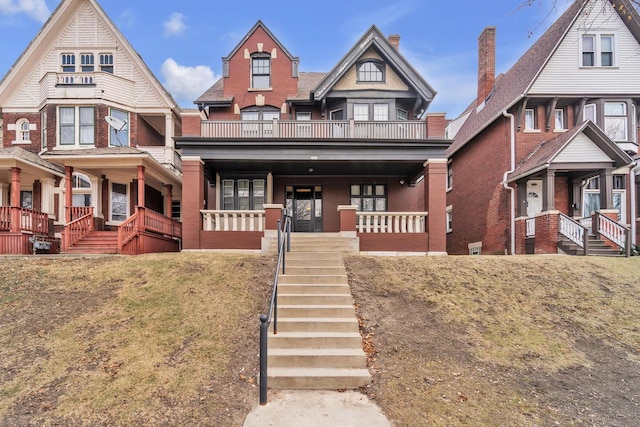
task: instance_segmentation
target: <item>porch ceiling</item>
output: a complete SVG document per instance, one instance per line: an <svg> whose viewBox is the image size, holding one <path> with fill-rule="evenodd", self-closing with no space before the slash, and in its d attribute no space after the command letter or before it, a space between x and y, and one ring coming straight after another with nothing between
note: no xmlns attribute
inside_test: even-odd
<svg viewBox="0 0 640 427"><path fill-rule="evenodd" d="M411 179L423 172L425 161L431 159L446 159L445 151L450 142L446 140L396 141L374 141L364 140L343 142L337 141L312 142L308 141L212 141L208 139L177 139L177 144L182 150L183 158L191 156L201 158L209 170L219 172L242 172L267 171L277 175L336 176L368 175L387 176L403 176Z"/></svg>

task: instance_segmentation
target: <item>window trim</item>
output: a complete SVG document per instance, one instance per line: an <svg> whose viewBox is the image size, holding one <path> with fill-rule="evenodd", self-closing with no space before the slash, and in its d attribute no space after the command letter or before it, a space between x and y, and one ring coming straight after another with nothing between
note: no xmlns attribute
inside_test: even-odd
<svg viewBox="0 0 640 427"><path fill-rule="evenodd" d="M121 182L110 181L109 190L109 220L106 224L120 224L125 221L129 217L130 209L130 184ZM113 186L115 185L123 185L125 188L125 212L124 214L125 218L121 220L113 220L114 213L113 208L113 193L114 195Z"/></svg>
<svg viewBox="0 0 640 427"><path fill-rule="evenodd" d="M624 101L606 100L603 104L602 110L603 118L603 130L610 139L615 142L629 142L629 109L627 103ZM607 119L624 119L624 135L623 139L616 139L607 132ZM611 114L607 114L607 105L611 104L618 104L623 106L624 110L624 114L620 115Z"/></svg>
<svg viewBox="0 0 640 427"><path fill-rule="evenodd" d="M246 176L241 176L232 178L228 177L220 179L221 187L219 205L220 210L238 211L243 210L253 211L254 210L264 210L264 206L267 202L267 181L266 177ZM248 191L249 205L248 209L240 209L239 206L240 196L238 190L239 190L239 181L248 181ZM225 196L225 182L233 182L233 208L225 208L225 201L230 196ZM262 182L262 196L261 208L258 202L258 209L256 206L257 197L255 191L255 184L257 180Z"/></svg>
<svg viewBox="0 0 640 427"><path fill-rule="evenodd" d="M446 233L451 233L453 230L453 218L452 209L453 211L452 205L450 205L446 207Z"/></svg>
<svg viewBox="0 0 640 427"><path fill-rule="evenodd" d="M77 71L76 64L76 54L71 52L64 52L60 54L60 68L61 72L66 73L74 73Z"/></svg>
<svg viewBox="0 0 640 427"><path fill-rule="evenodd" d="M80 71L84 73L90 73L95 71L95 55L90 52L84 52L80 54Z"/></svg>
<svg viewBox="0 0 640 427"><path fill-rule="evenodd" d="M537 119L536 108L527 108L524 110L523 119L524 120L523 127L525 132L540 132L540 130L537 126ZM532 122L531 124L532 128L528 126L528 117L530 114Z"/></svg>
<svg viewBox="0 0 640 427"><path fill-rule="evenodd" d="M47 129L48 127L48 116L46 111L41 112L41 150L45 151L48 147Z"/></svg>
<svg viewBox="0 0 640 427"><path fill-rule="evenodd" d="M96 140L96 122L95 118L96 110L94 106L74 106L62 105L57 107L57 134L56 147L86 147L95 146ZM62 143L62 132L61 113L63 109L74 109L74 120L72 124L74 129L74 143ZM88 127L88 124L82 124L81 119L81 111L85 109L91 109L92 111L91 117L92 117L91 127L93 128L92 138L92 142L82 142L82 129ZM70 126L70 124L66 124L66 126Z"/></svg>
<svg viewBox="0 0 640 427"><path fill-rule="evenodd" d="M447 161L447 166L446 187L446 191L451 191L453 188L453 173L452 160Z"/></svg>
<svg viewBox="0 0 640 427"><path fill-rule="evenodd" d="M357 206L357 212L388 212L388 187L386 183L369 182L363 183L352 183L349 186L350 204ZM372 204L373 210L368 210L366 211L362 209L363 203L363 199L372 199ZM365 186L368 186L372 186L372 195L363 195ZM384 200L384 210L377 210L377 200ZM376 190L378 186L382 186L384 190L384 194L380 195L377 194ZM359 189L359 194L354 194L353 190L356 185ZM354 205L353 201L355 199L359 199L359 203Z"/></svg>
<svg viewBox="0 0 640 427"><path fill-rule="evenodd" d="M114 73L114 57L113 53L105 52L101 52L98 54L99 58L99 63L100 71L112 74Z"/></svg>
<svg viewBox="0 0 640 427"><path fill-rule="evenodd" d="M386 67L384 61L378 59L372 58L366 58L356 63L356 83L386 83ZM376 76L379 75L380 77L379 79L363 78L360 77L372 76ZM361 70L361 68L366 66L372 66L376 69Z"/></svg>
<svg viewBox="0 0 640 427"><path fill-rule="evenodd" d="M617 60L618 54L617 39L616 35L610 32L596 32L598 31L584 34L580 37L579 50L579 67L584 69L601 68L608 68L617 67ZM611 51L603 51L603 39L607 38L611 38ZM593 51L586 51L584 45L585 39L591 39L593 44ZM603 65L603 56L605 53L609 53L611 57L611 65ZM585 65L585 54L590 54L591 54L592 65Z"/></svg>
<svg viewBox="0 0 640 427"><path fill-rule="evenodd" d="M31 136L31 132L32 128L31 124L27 118L22 117L18 119L15 123L15 140L12 141L12 145L28 145L32 143ZM26 125L26 129L22 128Z"/></svg>
<svg viewBox="0 0 640 427"><path fill-rule="evenodd" d="M567 130L566 121L566 117L565 110L561 108L556 108L554 111L554 131L557 132L563 132ZM557 126L558 122L558 115L560 115L560 127Z"/></svg>
<svg viewBox="0 0 640 427"><path fill-rule="evenodd" d="M250 67L250 89L259 91L260 90L272 90L272 70L271 57L268 53L260 52L258 53L251 54L249 63ZM254 61L259 61L262 60L267 60L268 73L256 73L255 70ZM255 77L266 77L268 78L268 82L266 86L256 86Z"/></svg>
<svg viewBox="0 0 640 427"><path fill-rule="evenodd" d="M108 139L109 147L126 147L130 146L130 135L129 128L130 118L130 114L128 111L114 108L110 106L109 111L109 115L119 118L125 121L125 125L121 130L116 133L116 130L109 126L109 135ZM126 133L126 141L123 142L122 133ZM118 141L123 145L118 145L114 144L114 136L117 142ZM122 113L126 118L117 117L118 113ZM114 116L114 111L116 113Z"/></svg>

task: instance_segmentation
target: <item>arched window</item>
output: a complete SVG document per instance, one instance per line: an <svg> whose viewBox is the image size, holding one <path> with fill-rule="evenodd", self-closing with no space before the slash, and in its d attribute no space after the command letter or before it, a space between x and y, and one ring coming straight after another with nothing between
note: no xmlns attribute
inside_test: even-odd
<svg viewBox="0 0 640 427"><path fill-rule="evenodd" d="M84 206L86 207L91 206L91 193L92 191L91 182L88 176L80 173L74 173L73 175L72 190L73 188L72 202L73 206Z"/></svg>
<svg viewBox="0 0 640 427"><path fill-rule="evenodd" d="M30 132L30 124L27 118L22 118L17 120L15 124L16 136L14 143L20 144L21 143L31 143Z"/></svg>
<svg viewBox="0 0 640 427"><path fill-rule="evenodd" d="M363 82L385 82L384 67L384 63L380 61L376 60L367 60L362 62L358 63L357 67L358 73L357 80Z"/></svg>

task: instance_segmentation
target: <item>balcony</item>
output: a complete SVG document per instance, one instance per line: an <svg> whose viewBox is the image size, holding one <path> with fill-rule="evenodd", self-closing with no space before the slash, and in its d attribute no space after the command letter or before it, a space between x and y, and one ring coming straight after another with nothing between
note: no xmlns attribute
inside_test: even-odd
<svg viewBox="0 0 640 427"><path fill-rule="evenodd" d="M58 73L52 72L46 73L40 81L40 92L41 100L52 98L79 99L83 99L87 98L117 100L126 104L133 104L135 99L135 85L133 81L108 73L100 71L94 72Z"/></svg>
<svg viewBox="0 0 640 427"><path fill-rule="evenodd" d="M427 129L425 121L292 121L274 120L272 121L203 121L201 125L201 136L207 138L231 139L238 138L260 139L265 138L286 139L359 139L398 140L421 140L427 138Z"/></svg>

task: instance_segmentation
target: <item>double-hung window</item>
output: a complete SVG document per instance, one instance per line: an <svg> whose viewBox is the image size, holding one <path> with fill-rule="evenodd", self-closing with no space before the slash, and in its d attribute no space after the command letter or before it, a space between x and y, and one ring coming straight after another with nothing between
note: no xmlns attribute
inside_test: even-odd
<svg viewBox="0 0 640 427"><path fill-rule="evenodd" d="M123 127L119 129L110 128L109 142L110 146L120 147L129 145L129 116L128 112L112 108L110 111L110 115L120 120L124 123Z"/></svg>
<svg viewBox="0 0 640 427"><path fill-rule="evenodd" d="M581 37L581 67L611 67L615 66L615 39L613 35L609 34L588 34Z"/></svg>
<svg viewBox="0 0 640 427"><path fill-rule="evenodd" d="M625 102L605 102L604 107L604 132L614 141L628 141L628 127L627 106Z"/></svg>
<svg viewBox="0 0 640 427"><path fill-rule="evenodd" d="M93 145L95 142L95 114L94 107L60 107L58 120L59 126L59 145Z"/></svg>
<svg viewBox="0 0 640 427"><path fill-rule="evenodd" d="M536 129L535 110L533 109L525 109L525 130L532 130Z"/></svg>
<svg viewBox="0 0 640 427"><path fill-rule="evenodd" d="M373 120L376 121L387 121L389 118L389 105L387 104L374 104L373 107Z"/></svg>
<svg viewBox="0 0 640 427"><path fill-rule="evenodd" d="M254 54L251 58L251 88L256 89L266 89L270 88L270 74L271 76L270 57L268 54Z"/></svg>
<svg viewBox="0 0 640 427"><path fill-rule="evenodd" d="M562 109L555 109L554 114L554 130L562 130L566 129L565 125L564 110Z"/></svg>
<svg viewBox="0 0 640 427"><path fill-rule="evenodd" d="M353 117L355 121L365 121L369 120L369 105L367 104L354 104L353 107Z"/></svg>

